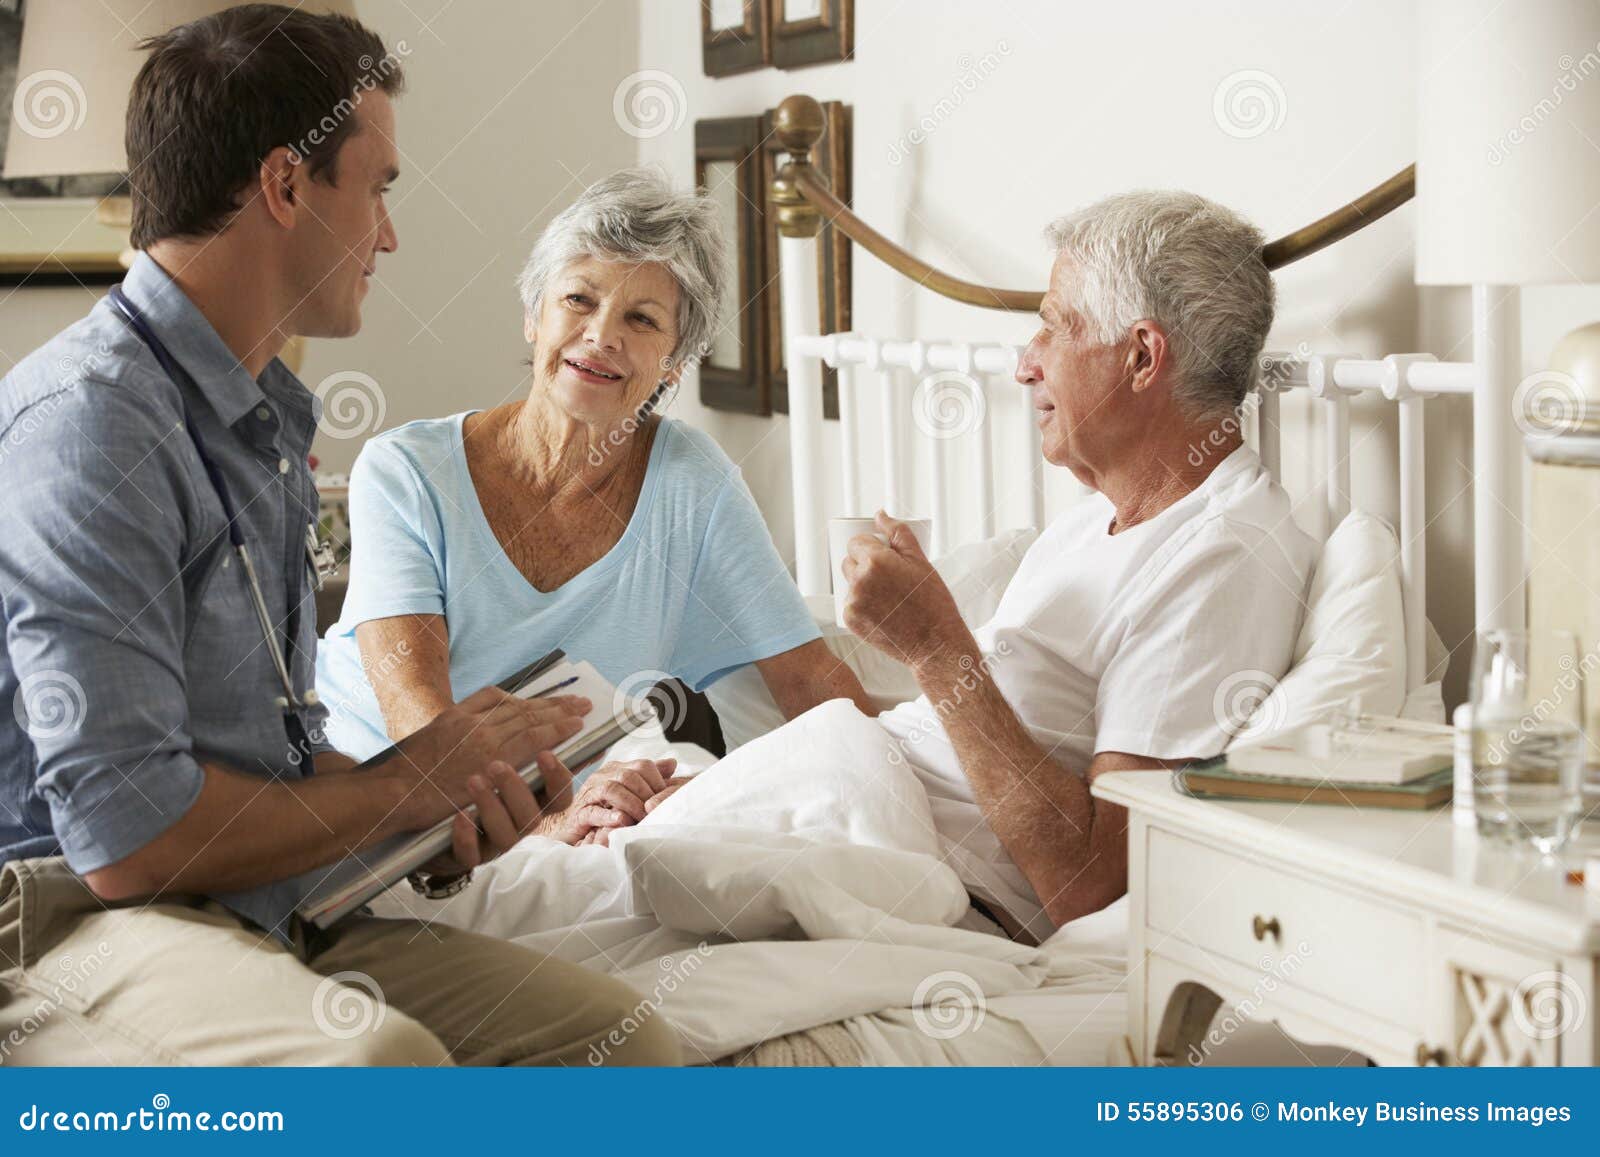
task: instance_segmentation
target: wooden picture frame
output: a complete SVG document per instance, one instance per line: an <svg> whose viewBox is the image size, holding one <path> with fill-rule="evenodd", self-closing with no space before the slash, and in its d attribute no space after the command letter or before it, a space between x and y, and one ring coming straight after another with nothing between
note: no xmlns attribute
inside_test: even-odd
<svg viewBox="0 0 1600 1157"><path fill-rule="evenodd" d="M120 256L128 245L127 229L105 223L97 213L97 204L93 199L38 197L8 199L0 195L0 288L70 286L105 286L120 282L127 273Z"/></svg>
<svg viewBox="0 0 1600 1157"><path fill-rule="evenodd" d="M766 194L761 161L763 116L698 120L695 125L695 184L725 208L732 273L727 315L699 362L699 385L701 402L709 408L766 416L771 412L764 327L765 213Z"/></svg>
<svg viewBox="0 0 1600 1157"><path fill-rule="evenodd" d="M125 181L118 173L85 175L0 178L0 288L66 286L103 286L119 282L126 272L120 258L128 246L128 222L113 211L127 208ZM17 95L17 75L25 11L15 0L0 0L0 164L3 168Z"/></svg>
<svg viewBox="0 0 1600 1157"><path fill-rule="evenodd" d="M851 324L851 245L849 239L833 227L823 227L817 242L820 326L823 333L847 332ZM773 412L788 413L787 375L784 362L776 214L768 212L764 224L765 266L763 315L770 403ZM851 108L840 101L823 102L826 130L810 156L814 167L828 179L831 189L847 206L851 203ZM762 116L762 188L770 193L772 179L786 155L773 130L773 110ZM824 417L838 419L837 370L823 365Z"/></svg>
<svg viewBox="0 0 1600 1157"><path fill-rule="evenodd" d="M702 60L704 73L711 77L723 77L765 67L773 61L767 0L701 0Z"/></svg>
<svg viewBox="0 0 1600 1157"><path fill-rule="evenodd" d="M853 58L854 0L770 0L769 24L772 62L779 68L792 69L830 62L847 61Z"/></svg>

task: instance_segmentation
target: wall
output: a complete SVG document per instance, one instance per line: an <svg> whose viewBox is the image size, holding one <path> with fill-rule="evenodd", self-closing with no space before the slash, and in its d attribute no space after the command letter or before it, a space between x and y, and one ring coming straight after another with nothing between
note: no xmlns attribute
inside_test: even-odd
<svg viewBox="0 0 1600 1157"><path fill-rule="evenodd" d="M441 0L357 0L357 15L380 33L406 69L409 90L396 107L403 172L389 201L401 244L395 254L380 258L359 335L345 341L310 341L300 374L313 389L325 381L335 407L315 445L324 469L347 470L366 435L411 419L500 403L521 392L524 382L521 310L512 281L541 227L591 179L634 161L637 141L616 125L610 99L618 78L633 70L639 41L636 0L473 0L468 4ZM70 288L17 291L0 299L0 372L89 309L103 291Z"/></svg>
<svg viewBox="0 0 1600 1157"><path fill-rule="evenodd" d="M359 336L343 342L310 342L301 377L314 388L330 376L355 371L377 382L385 411L380 421L362 421L371 392L357 379L347 379L346 411L325 419L324 430L363 435L416 418L497 405L524 392L522 310L512 283L540 229L592 179L634 161L635 139L620 129L609 111L617 75L632 70L638 44L638 7L634 0L475 0L471 3L357 0L358 15L378 30L392 50L404 39L408 90L396 108L403 172L390 203L401 244L396 254L381 258ZM359 449L360 437L329 437L326 431L315 447L326 468L346 469ZM335 381L326 395L337 403L341 386Z"/></svg>

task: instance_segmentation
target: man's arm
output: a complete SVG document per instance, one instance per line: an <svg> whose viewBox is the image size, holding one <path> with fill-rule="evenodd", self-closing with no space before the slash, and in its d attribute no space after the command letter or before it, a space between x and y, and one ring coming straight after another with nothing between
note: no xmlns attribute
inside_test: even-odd
<svg viewBox="0 0 1600 1157"><path fill-rule="evenodd" d="M1099 752L1083 771L1064 766L1038 745L986 672L982 654L947 588L906 526L879 514L879 529L889 538L887 544L867 535L852 540L843 572L852 585L844 617L851 631L887 654L908 664L938 713L985 818L1057 925L1105 907L1126 892L1126 809L1094 799L1088 787L1104 771L1175 766L1178 762L1119 752Z"/></svg>
<svg viewBox="0 0 1600 1157"><path fill-rule="evenodd" d="M953 706L940 717L987 822L1039 897L1051 921L1058 926L1107 906L1125 893L1127 885L1126 809L1094 798L1089 791L1094 778L1107 771L1178 766L1181 762L1119 752L1096 752L1085 774L1059 763L1035 741L982 667L976 642L968 631L963 639L915 667L918 684L933 703L948 702Z"/></svg>
<svg viewBox="0 0 1600 1157"><path fill-rule="evenodd" d="M477 806L484 829L497 837L466 866L506 848L535 823L540 809L515 771L579 731L587 700L567 698L520 700L491 687L453 706L378 762L353 768L350 772L286 782L258 779L213 763L201 763L202 783L193 801L159 834L116 862L83 874L92 891L103 900L117 900L162 893L208 893L236 891L286 878L335 861L395 833L423 829L470 806ZM565 768L546 758L540 762L552 794L566 791Z"/></svg>

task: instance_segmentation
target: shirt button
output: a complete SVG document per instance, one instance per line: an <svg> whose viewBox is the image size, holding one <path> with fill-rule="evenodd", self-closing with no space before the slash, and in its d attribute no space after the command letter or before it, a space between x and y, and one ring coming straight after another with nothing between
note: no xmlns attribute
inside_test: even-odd
<svg viewBox="0 0 1600 1157"><path fill-rule="evenodd" d="M271 412L269 408L265 406L259 406L255 412L255 416L262 421L268 421L271 417Z"/></svg>
<svg viewBox="0 0 1600 1157"><path fill-rule="evenodd" d="M280 458L278 465L278 470L280 474L286 474L290 471L291 465L289 459L285 458Z"/></svg>

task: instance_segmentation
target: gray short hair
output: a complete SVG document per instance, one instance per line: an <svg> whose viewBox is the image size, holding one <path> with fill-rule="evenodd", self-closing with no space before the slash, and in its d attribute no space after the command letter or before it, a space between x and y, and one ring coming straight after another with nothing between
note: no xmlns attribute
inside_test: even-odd
<svg viewBox="0 0 1600 1157"><path fill-rule="evenodd" d="M585 257L633 263L655 262L664 265L679 285L678 340L672 354L674 361L702 356L719 321L725 291L726 247L713 201L703 194L677 191L662 171L644 166L615 172L590 186L545 227L516 281L526 313L537 318L547 283L575 260Z"/></svg>
<svg viewBox="0 0 1600 1157"><path fill-rule="evenodd" d="M1049 225L1047 239L1077 267L1077 307L1095 340L1110 343L1121 339L1133 322L1148 318L1163 324L1173 349L1177 382L1173 393L1187 416L1194 420L1217 420L1241 405L1254 382L1260 355L1274 316L1275 289L1261 254L1265 238L1261 231L1230 210L1195 194L1178 191L1140 191L1109 197Z"/></svg>

